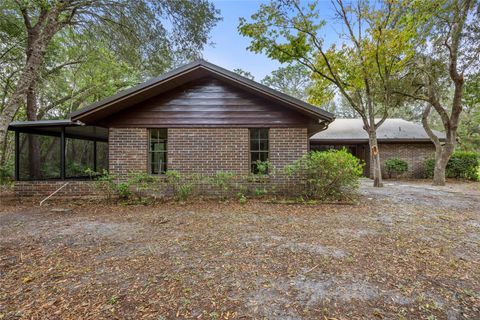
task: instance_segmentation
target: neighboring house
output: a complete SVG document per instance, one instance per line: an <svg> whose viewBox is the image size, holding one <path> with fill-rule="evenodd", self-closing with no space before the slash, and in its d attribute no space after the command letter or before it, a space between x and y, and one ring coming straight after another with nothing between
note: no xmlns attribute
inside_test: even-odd
<svg viewBox="0 0 480 320"><path fill-rule="evenodd" d="M12 122L9 129L16 132L16 159L15 174L17 181L16 190L34 190L30 194L44 186L45 190L53 190L60 183L34 182L30 180L65 179L72 180L84 176L79 163L86 162L96 171L108 167L111 174L125 180L130 172L139 172L160 175L167 170L175 170L186 173L214 174L220 170L243 174L254 172L256 160L269 160L275 168L280 169L298 159L309 150L309 137L325 129L334 119L334 115L319 108L281 93L205 61L199 61L181 67L149 81L105 99L71 114L69 119L63 120L24 122ZM29 140L23 134L35 134L54 151L41 157L42 167L33 171L34 164L28 156ZM80 184L71 182L71 186L81 192ZM85 141L81 147L72 148L77 141ZM99 155L99 148L104 151ZM108 149L108 161L106 155Z"/></svg>
<svg viewBox="0 0 480 320"><path fill-rule="evenodd" d="M384 165L385 160L392 158L399 158L405 160L409 166L408 172L404 175L405 177L420 178L424 178L424 165L426 159L433 156L435 151L434 145L429 138L422 125L411 122L401 119L388 119L377 129L377 136L382 166L383 175L386 176ZM310 146L311 150L321 150L347 148L352 154L365 161L366 165L365 170L365 175L369 176L373 176L373 169L370 165L371 159L367 132L363 128L363 121L360 119L336 119L327 130L317 133L310 138ZM442 139L444 139L444 134L436 131L433 131Z"/></svg>

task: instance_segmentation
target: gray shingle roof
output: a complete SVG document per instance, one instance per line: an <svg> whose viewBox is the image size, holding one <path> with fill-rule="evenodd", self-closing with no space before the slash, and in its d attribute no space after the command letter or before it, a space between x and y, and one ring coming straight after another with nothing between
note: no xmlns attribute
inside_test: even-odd
<svg viewBox="0 0 480 320"><path fill-rule="evenodd" d="M377 137L379 141L431 141L421 124L408 121L401 119L387 119L379 128L377 131ZM313 135L309 140L313 141L368 141L368 137L367 133L363 128L363 121L360 119L337 119L332 122L326 130ZM437 131L434 131L437 135L443 139L445 138L445 134Z"/></svg>

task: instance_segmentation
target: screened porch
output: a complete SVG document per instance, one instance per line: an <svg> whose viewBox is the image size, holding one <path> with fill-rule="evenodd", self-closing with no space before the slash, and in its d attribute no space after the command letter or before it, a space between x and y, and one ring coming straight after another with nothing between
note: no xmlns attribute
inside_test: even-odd
<svg viewBox="0 0 480 320"><path fill-rule="evenodd" d="M87 179L94 175L108 169L108 129L101 127L84 125L80 123L67 120L47 120L39 121L12 122L8 129L15 132L15 179L19 181L42 180L54 180Z"/></svg>

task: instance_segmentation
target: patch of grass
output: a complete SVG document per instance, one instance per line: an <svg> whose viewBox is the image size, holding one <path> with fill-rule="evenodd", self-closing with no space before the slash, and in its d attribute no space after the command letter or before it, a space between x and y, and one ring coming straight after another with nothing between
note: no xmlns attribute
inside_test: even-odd
<svg viewBox="0 0 480 320"><path fill-rule="evenodd" d="M111 296L111 297L108 302L111 305L116 305L118 303L119 299L120 298L116 295L115 295Z"/></svg>

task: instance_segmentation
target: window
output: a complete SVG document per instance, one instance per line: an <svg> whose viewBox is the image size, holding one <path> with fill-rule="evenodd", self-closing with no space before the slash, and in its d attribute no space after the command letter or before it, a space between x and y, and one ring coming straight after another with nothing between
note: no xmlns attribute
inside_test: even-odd
<svg viewBox="0 0 480 320"><path fill-rule="evenodd" d="M149 132L149 174L162 174L166 172L167 168L167 129L150 129Z"/></svg>
<svg viewBox="0 0 480 320"><path fill-rule="evenodd" d="M258 173L257 162L259 161L263 162L268 160L269 152L269 128L251 128L250 131L250 156L251 172Z"/></svg>

